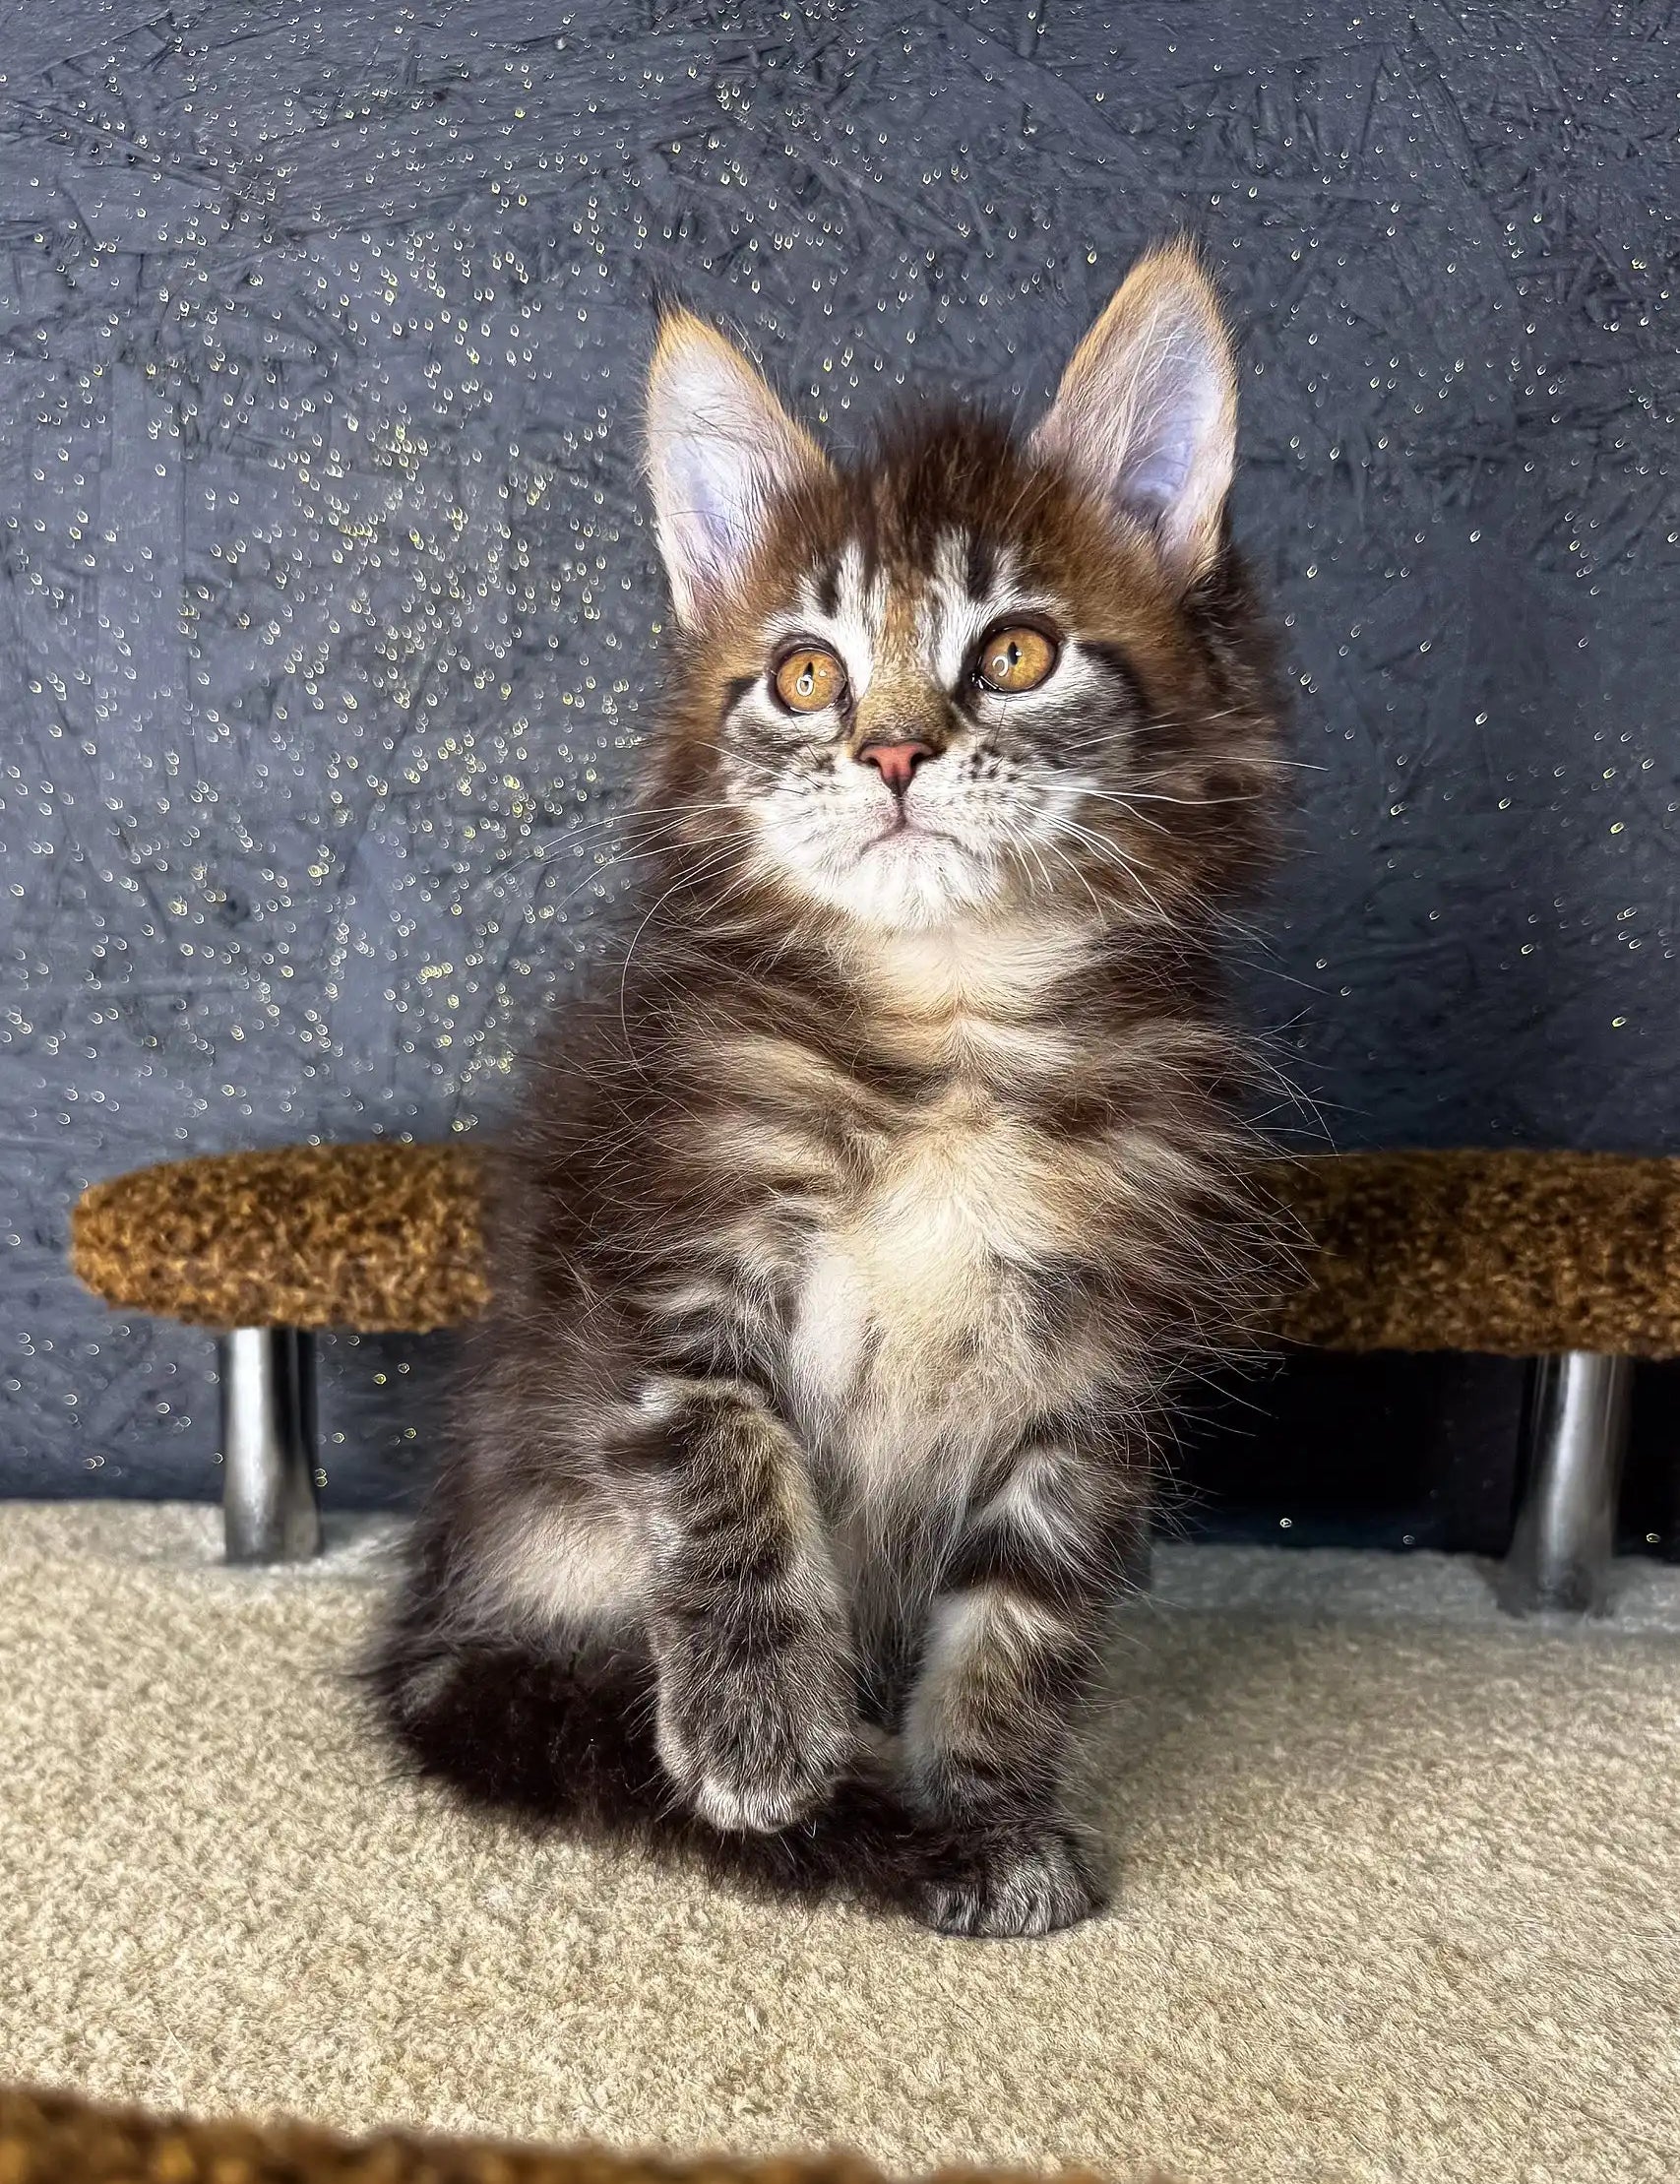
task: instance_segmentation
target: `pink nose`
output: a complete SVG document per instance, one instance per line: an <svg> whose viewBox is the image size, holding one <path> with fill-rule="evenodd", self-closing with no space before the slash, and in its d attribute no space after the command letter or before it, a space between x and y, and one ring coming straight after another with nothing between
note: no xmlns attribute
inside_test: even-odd
<svg viewBox="0 0 1680 2184"><path fill-rule="evenodd" d="M905 793L919 764L934 755L931 746L919 741L877 741L865 745L857 754L858 761L876 768L891 790L900 797Z"/></svg>

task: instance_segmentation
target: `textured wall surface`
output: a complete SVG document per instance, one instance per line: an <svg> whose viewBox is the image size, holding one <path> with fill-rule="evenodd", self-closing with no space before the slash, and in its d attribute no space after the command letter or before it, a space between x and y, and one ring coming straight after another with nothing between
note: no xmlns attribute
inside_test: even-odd
<svg viewBox="0 0 1680 2184"><path fill-rule="evenodd" d="M1244 332L1242 532L1288 627L1303 815L1293 871L1234 952L1248 1005L1341 1144L1497 1142L1679 1151L1674 704L1676 112L1680 41L1664 6L1289 5L858 0L778 7L668 0L434 0L432 5L23 0L0 29L1 341L0 736L0 1477L17 1491L214 1492L215 1417L201 1339L105 1315L61 1271L66 1208L86 1179L194 1147L469 1129L494 1116L509 1058L546 992L585 976L613 929L611 824L650 717L660 600L636 479L636 406L655 290L668 287L743 332L803 409L842 442L921 377L1029 411L1138 245L1181 225L1204 236ZM414 1469L430 1420L436 1346L340 1342L328 1348L324 1462L337 1499L379 1498Z"/></svg>

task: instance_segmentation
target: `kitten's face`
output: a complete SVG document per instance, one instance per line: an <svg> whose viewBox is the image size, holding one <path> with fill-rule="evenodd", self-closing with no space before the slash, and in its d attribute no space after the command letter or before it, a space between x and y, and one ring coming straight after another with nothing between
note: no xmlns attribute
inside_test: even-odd
<svg viewBox="0 0 1680 2184"><path fill-rule="evenodd" d="M1018 512L1031 476L996 436L953 423L916 449L925 472L978 465L991 489L916 501L910 481L892 462L836 485L786 527L773 568L786 575L742 601L716 650L755 656L756 670L728 678L718 717L716 789L748 819L762 861L813 899L872 925L932 925L1001 900L1041 895L1071 876L1091 845L1085 817L1125 774L1123 742L1138 714L1135 676L1092 604L1092 585L1059 580L1042 519L1061 513L1041 479L1028 521ZM1017 509L1006 528L988 504Z"/></svg>
<svg viewBox="0 0 1680 2184"><path fill-rule="evenodd" d="M1134 275L1070 365L1056 407L1025 446L987 420L949 414L903 426L860 466L837 473L734 350L696 320L667 322L654 371L649 438L661 540L687 644L683 787L706 834L744 842L751 874L867 926L914 929L1034 900L1158 907L1183 890L1187 861L1162 814L1171 803L1208 805L1209 767L1234 758L1210 717L1221 717L1219 668L1186 600L1217 564L1231 427L1230 364L1210 293L1192 259L1172 252ZM1186 742L1190 720L1213 731Z"/></svg>

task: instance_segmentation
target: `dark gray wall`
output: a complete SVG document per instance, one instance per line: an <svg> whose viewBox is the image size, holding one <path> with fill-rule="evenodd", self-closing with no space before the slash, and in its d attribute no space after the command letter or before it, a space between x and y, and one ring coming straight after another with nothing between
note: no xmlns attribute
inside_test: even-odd
<svg viewBox="0 0 1680 2184"><path fill-rule="evenodd" d="M1680 1150L1674 963L1675 113L1680 48L1663 7L1141 4L554 5L537 0L324 7L36 0L8 18L0 164L4 272L0 1095L1 1479L18 1491L213 1492L214 1415L200 1338L105 1315L62 1272L66 1209L87 1179L193 1148L472 1129L502 1096L506 1059L548 989L587 974L619 887L601 828L634 769L661 608L634 468L638 383L658 285L742 329L804 408L844 440L907 381L944 382L1029 408L1139 245L1182 224L1205 237L1245 332L1242 530L1289 627L1303 802L1297 862L1239 957L1248 1001L1341 1144L1489 1142ZM337 1499L379 1498L411 1473L427 1440L435 1345L337 1342L328 1357L326 1465Z"/></svg>

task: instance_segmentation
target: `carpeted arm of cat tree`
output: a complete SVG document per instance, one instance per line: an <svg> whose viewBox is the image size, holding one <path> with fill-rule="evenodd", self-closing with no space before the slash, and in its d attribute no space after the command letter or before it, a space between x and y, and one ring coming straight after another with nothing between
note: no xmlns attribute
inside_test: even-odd
<svg viewBox="0 0 1680 2184"><path fill-rule="evenodd" d="M0 2178L7 2184L882 2184L881 2171L852 2155L804 2153L755 2159L719 2153L688 2158L622 2153L599 2147L565 2149L391 2133L354 2141L301 2122L182 2118L97 2105L71 2093L0 2087ZM944 2171L945 2184L993 2178L995 2184L1025 2184L1019 2172ZM1064 2172L1065 2184L1096 2184L1088 2172Z"/></svg>
<svg viewBox="0 0 1680 2184"><path fill-rule="evenodd" d="M1286 1341L1342 1350L1467 1350L1526 1356L1565 1349L1658 1357L1680 1353L1680 1160L1571 1153L1404 1151L1309 1157L1276 1164L1266 1180L1318 1247L1304 1254L1307 1283L1280 1308L1276 1331ZM463 1323L481 1313L487 1297L480 1219L483 1170L469 1148L376 1143L211 1155L135 1171L91 1186L73 1214L72 1262L83 1282L114 1306L202 1325L424 1331Z"/></svg>
<svg viewBox="0 0 1680 2184"><path fill-rule="evenodd" d="M470 1321L487 1303L481 1220L482 1176L479 1158L466 1146L372 1143L341 1146L307 1146L201 1156L131 1171L90 1186L71 1215L71 1262L81 1280L112 1306L218 1329L268 1326L423 1332Z"/></svg>
<svg viewBox="0 0 1680 2184"><path fill-rule="evenodd" d="M1680 1159L1562 1152L1414 1150L1308 1157L1275 1169L1268 1180L1317 1246L1305 1259L1306 1283L1279 1315L1279 1332L1290 1341L1342 1351L1446 1350L1525 1356L1574 1350L1645 1357L1680 1355Z"/></svg>

